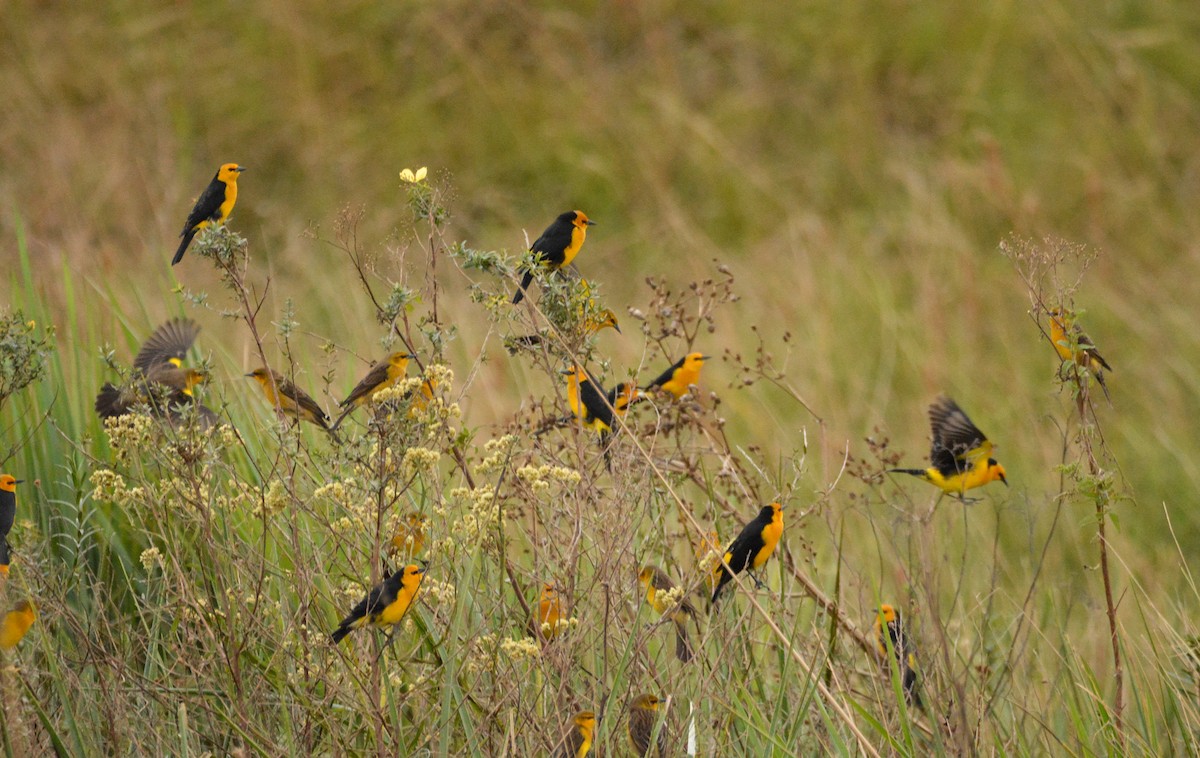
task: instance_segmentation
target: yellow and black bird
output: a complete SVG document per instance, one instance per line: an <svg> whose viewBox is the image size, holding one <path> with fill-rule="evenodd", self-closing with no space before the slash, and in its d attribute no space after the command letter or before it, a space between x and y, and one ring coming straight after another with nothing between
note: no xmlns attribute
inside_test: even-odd
<svg viewBox="0 0 1200 758"><path fill-rule="evenodd" d="M181 241L172 261L172 265L179 263L195 235L202 229L214 223L223 223L229 216L236 202L238 190L237 185L239 174L246 169L235 163L226 163L221 166L212 180L197 200L186 221L180 235Z"/></svg>
<svg viewBox="0 0 1200 758"><path fill-rule="evenodd" d="M752 572L761 567L772 555L781 537L783 529L782 508L781 503L775 502L763 507L755 518L747 524L726 550L723 556L723 562L715 567L715 571L720 577L710 603L716 603L724 586L732 580L734 574L747 571L759 588L763 584Z"/></svg>
<svg viewBox="0 0 1200 758"><path fill-rule="evenodd" d="M1103 371L1112 371L1111 365L1100 355L1095 344L1075 321L1075 314L1064 309L1055 309L1050 312L1050 338L1061 360L1065 362L1072 362L1085 369L1096 378L1106 397L1109 398Z"/></svg>
<svg viewBox="0 0 1200 758"><path fill-rule="evenodd" d="M422 579L427 569L415 564L409 564L374 587L363 600L357 604L330 635L332 643L337 644L352 630L366 626L387 627L397 625L410 609L417 596Z"/></svg>
<svg viewBox="0 0 1200 758"><path fill-rule="evenodd" d="M593 711L580 711L572 717L570 727L568 732L561 742L561 749L555 754L560 758L585 758L590 752L594 736L596 721L596 717Z"/></svg>
<svg viewBox="0 0 1200 758"><path fill-rule="evenodd" d="M880 604L874 625L874 634L877 650L881 661L889 661L888 655L890 650L897 664L901 679L905 701L908 705L924 710L924 705L917 688L918 680L916 669L916 647L904 626L899 611L889 604ZM887 670L891 670L889 664Z"/></svg>
<svg viewBox="0 0 1200 758"><path fill-rule="evenodd" d="M599 435L607 466L611 469L609 442L617 430L616 417L624 417L630 406L639 396L637 386L621 382L612 390L607 392L579 366L572 366L563 372L568 382L568 402L573 414L585 428L591 429Z"/></svg>
<svg viewBox="0 0 1200 758"><path fill-rule="evenodd" d="M393 386L404 377L409 360L416 357L406 352L394 352L384 359L373 365L367 374L353 389L347 397L339 405L343 410L331 428L336 430L346 416L356 408L368 402L375 394L384 389Z"/></svg>
<svg viewBox="0 0 1200 758"><path fill-rule="evenodd" d="M0 623L0 649L9 650L15 647L23 638L36 620L36 609L32 602L24 599L5 615Z"/></svg>
<svg viewBox="0 0 1200 758"><path fill-rule="evenodd" d="M696 609L686 597L673 597L671 593L675 589L675 585L663 570L653 565L643 567L639 573L638 579L645 589L645 597L648 604L662 616L669 618L676 628L676 657L682 662L689 662L695 655L689 638L688 625L690 620L698 625Z"/></svg>
<svg viewBox="0 0 1200 758"><path fill-rule="evenodd" d="M200 369L183 366L183 360L199 332L199 328L192 319L174 318L159 326L145 342L134 359L133 372L129 382L124 387L105 382L97 396L94 407L101 419L118 417L130 413L138 404L145 403L154 415L174 422L182 419L186 409L194 407L197 418L205 429L215 425L219 419L215 413L195 399L194 388L208 379L207 374Z"/></svg>
<svg viewBox="0 0 1200 758"><path fill-rule="evenodd" d="M893 473L905 473L928 481L947 493L966 501L965 492L1000 479L1007 487L1006 470L991 456L994 446L952 399L942 395L929 408L932 437L930 458L932 465L924 469L889 469Z"/></svg>
<svg viewBox="0 0 1200 758"><path fill-rule="evenodd" d="M627 728L630 742L635 754L641 758L650 755L652 745L651 741L656 723L658 722L660 706L662 702L656 695L645 693L636 698L629 707ZM665 723L659 730L654 746L656 755L661 758L667 754L667 731Z"/></svg>
<svg viewBox="0 0 1200 758"><path fill-rule="evenodd" d="M536 263L550 271L554 271L570 264L579 252L586 238L587 227L595 224L580 209L561 213L531 246L530 250ZM527 288L533 280L535 270L531 267L522 267L523 278L512 300L512 304L517 304L525 297Z"/></svg>
<svg viewBox="0 0 1200 758"><path fill-rule="evenodd" d="M701 370L705 362L709 357L699 352L693 352L680 359L644 388L646 392L656 387L668 392L676 398L681 398L688 393L691 386L698 384Z"/></svg>
<svg viewBox="0 0 1200 758"><path fill-rule="evenodd" d="M16 508L16 485L24 482L8 474L2 474L0 478L0 576L8 576L11 559L11 548L8 542L8 537L15 522Z"/></svg>
<svg viewBox="0 0 1200 758"><path fill-rule="evenodd" d="M335 431L329 427L329 417L314 399L277 371L265 368L260 368L244 376L255 379L259 383L268 402L285 414L299 420L313 423L333 435Z"/></svg>

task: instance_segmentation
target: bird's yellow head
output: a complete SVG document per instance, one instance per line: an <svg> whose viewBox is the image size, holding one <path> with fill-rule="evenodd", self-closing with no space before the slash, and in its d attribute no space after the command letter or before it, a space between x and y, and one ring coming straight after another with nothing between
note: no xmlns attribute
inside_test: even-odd
<svg viewBox="0 0 1200 758"><path fill-rule="evenodd" d="M634 709L657 711L662 700L655 695L647 693L635 699L632 705Z"/></svg>
<svg viewBox="0 0 1200 758"><path fill-rule="evenodd" d="M1005 468L993 458L988 458L987 478L985 483L998 480L1002 481L1008 487Z"/></svg>
<svg viewBox="0 0 1200 758"><path fill-rule="evenodd" d="M404 352L395 352L389 355L388 360L390 365L398 369L402 370L406 367L409 360L414 358L414 355Z"/></svg>
<svg viewBox="0 0 1200 758"><path fill-rule="evenodd" d="M614 410L619 414L624 414L639 395L639 390L637 386L629 383L619 383L616 389L614 406Z"/></svg>
<svg viewBox="0 0 1200 758"><path fill-rule="evenodd" d="M15 493L16 485L22 482L24 480L19 480L8 474L0 475L0 490Z"/></svg>
<svg viewBox="0 0 1200 758"><path fill-rule="evenodd" d="M771 510L772 521L776 521L781 519L783 507L779 502L773 502L765 507Z"/></svg>
<svg viewBox="0 0 1200 758"><path fill-rule="evenodd" d="M582 711L573 716L573 723L580 728L590 733L595 728L596 718L594 712L590 711Z"/></svg>
<svg viewBox="0 0 1200 758"><path fill-rule="evenodd" d="M605 328L612 328L619 333L621 332L616 315L611 309L605 309L599 313L595 322L594 331L599 331Z"/></svg>
<svg viewBox="0 0 1200 758"><path fill-rule="evenodd" d="M587 379L586 372L577 366L573 365L559 372L566 378L567 383L570 384L581 382Z"/></svg>
<svg viewBox="0 0 1200 758"><path fill-rule="evenodd" d="M881 604L878 609L878 621L880 624L891 625L898 619L898 613L894 607L888 604Z"/></svg>
<svg viewBox="0 0 1200 758"><path fill-rule="evenodd" d="M276 371L268 369L264 367L261 367L245 375L247 377L253 378L266 388L273 381L277 387L284 381L284 377Z"/></svg>
<svg viewBox="0 0 1200 758"><path fill-rule="evenodd" d="M573 215L572 224L581 229L586 229L587 226L594 225L596 222L590 220L584 212L580 210L574 210Z"/></svg>
<svg viewBox="0 0 1200 758"><path fill-rule="evenodd" d="M640 569L638 576L638 582L645 586L649 586L654 576L656 569L654 566L646 566Z"/></svg>
<svg viewBox="0 0 1200 758"><path fill-rule="evenodd" d="M401 583L404 587L412 587L419 584L423 575L426 571L425 567L415 564L410 564L404 567Z"/></svg>
<svg viewBox="0 0 1200 758"><path fill-rule="evenodd" d="M245 168L235 163L225 163L219 169L217 178L221 181L227 184L236 183L239 175Z"/></svg>
<svg viewBox="0 0 1200 758"><path fill-rule="evenodd" d="M186 394L191 395L194 387L207 381L209 377L208 373L201 369L196 369L188 369L185 376L183 392Z"/></svg>
<svg viewBox="0 0 1200 758"><path fill-rule="evenodd" d="M699 352L694 352L687 355L684 360L682 368L686 370L699 371L709 357Z"/></svg>

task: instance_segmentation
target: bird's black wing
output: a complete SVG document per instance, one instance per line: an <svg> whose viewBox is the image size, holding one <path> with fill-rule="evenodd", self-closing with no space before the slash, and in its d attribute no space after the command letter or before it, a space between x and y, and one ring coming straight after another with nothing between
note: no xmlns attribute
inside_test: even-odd
<svg viewBox="0 0 1200 758"><path fill-rule="evenodd" d="M648 385L647 389L654 387L660 387L672 379L677 371L683 366L686 356L676 362Z"/></svg>
<svg viewBox="0 0 1200 758"><path fill-rule="evenodd" d="M930 406L929 415L931 425L932 441L930 457L932 465L945 476L960 473L970 467L971 463L967 456L987 441L985 436L954 401L947 397L940 397Z"/></svg>
<svg viewBox="0 0 1200 758"><path fill-rule="evenodd" d="M530 251L536 253L538 259L555 267L559 266L563 263L566 249L571 244L574 225L560 217L554 221L530 247Z"/></svg>
<svg viewBox="0 0 1200 758"><path fill-rule="evenodd" d="M181 362L197 337L200 328L193 320L185 318L174 318L159 326L142 346L134 360L134 368L143 374L147 374L151 368L167 362Z"/></svg>
<svg viewBox="0 0 1200 758"><path fill-rule="evenodd" d="M187 219L180 235L181 237L194 230L197 225L204 221L215 221L219 215L220 206L225 202L226 183L220 180L217 173L197 200Z"/></svg>

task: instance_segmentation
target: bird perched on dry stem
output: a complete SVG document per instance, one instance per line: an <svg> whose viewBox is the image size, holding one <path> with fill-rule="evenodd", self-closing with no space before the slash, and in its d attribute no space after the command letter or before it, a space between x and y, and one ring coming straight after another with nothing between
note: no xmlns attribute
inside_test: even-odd
<svg viewBox="0 0 1200 758"><path fill-rule="evenodd" d="M644 566L639 573L638 579L645 590L645 597L648 604L662 616L669 618L676 628L676 657L682 662L688 662L693 659L694 653L689 637L688 626L689 620L698 625L697 612L692 603L677 590L675 585L663 570L655 566Z"/></svg>
<svg viewBox="0 0 1200 758"><path fill-rule="evenodd" d="M542 587L537 605L534 610L534 617L531 621L531 625L534 636L547 641L552 640L564 632L569 628L569 621L564 603L554 583L544 583Z"/></svg>
<svg viewBox="0 0 1200 758"><path fill-rule="evenodd" d="M745 571L753 578L757 587L763 587L762 583L753 572L765 564L775 550L783 532L782 509L781 503L775 502L763 507L755 518L748 523L725 551L722 562L715 567L714 571L720 575L710 603L716 604L724 586L732 580L733 575Z"/></svg>
<svg viewBox="0 0 1200 758"><path fill-rule="evenodd" d="M956 496L966 502L965 492L1000 479L1007 487L1006 470L991 456L994 446L952 399L942 395L929 408L932 439L930 458L932 466L924 469L889 469L894 473L905 473L925 480L940 488L943 492Z"/></svg>
<svg viewBox="0 0 1200 758"><path fill-rule="evenodd" d="M910 705L923 710L924 706L917 688L916 657L916 648L914 643L903 624L900 612L891 605L880 604L874 625L874 634L877 652L883 662L895 660L901 680L905 701ZM890 672L891 668L889 663L886 670ZM890 650L892 657L888 658Z"/></svg>
<svg viewBox="0 0 1200 758"><path fill-rule="evenodd" d="M415 564L409 564L374 587L363 600L357 604L330 635L331 641L335 644L341 641L351 630L369 625L379 627L394 626L401 621L410 609L418 594L421 581L426 569Z"/></svg>
<svg viewBox="0 0 1200 758"><path fill-rule="evenodd" d="M657 388L668 392L677 399L681 398L689 392L691 386L698 385L701 369L709 357L699 352L693 352L680 359L644 388L645 392Z"/></svg>
<svg viewBox="0 0 1200 758"><path fill-rule="evenodd" d="M655 727L659 719L661 701L656 695L645 693L636 698L629 707L627 728L629 739L635 754L641 758L651 754L652 742ZM666 755L667 747L667 734L666 723L658 731L657 739L653 744L655 754L660 758Z"/></svg>
<svg viewBox="0 0 1200 758"><path fill-rule="evenodd" d="M1068 310L1057 308L1050 311L1050 338L1060 359L1065 362L1072 362L1088 371L1102 388L1106 398L1110 399L1103 371L1112 371L1111 365L1100 355L1095 344L1075 321L1075 314Z"/></svg>
<svg viewBox="0 0 1200 758"><path fill-rule="evenodd" d="M611 470L610 443L615 431L617 417L623 417L638 395L638 389L631 384L621 383L608 393L580 367L572 366L561 373L566 377L568 402L572 412L584 427L594 430L599 436L607 467Z"/></svg>
<svg viewBox="0 0 1200 758"><path fill-rule="evenodd" d="M427 518L418 512L413 511L404 515L402 522L398 526L396 534L392 537L388 544L388 554L394 556L414 557L420 554L423 549L425 541L425 535L424 530L427 523Z"/></svg>
<svg viewBox="0 0 1200 758"><path fill-rule="evenodd" d="M586 238L587 227L595 224L580 210L562 212L530 247L535 262L551 272L570 264L579 252ZM521 302L534 276L534 269L530 267L522 267L523 277L512 300L513 305Z"/></svg>
<svg viewBox="0 0 1200 758"><path fill-rule="evenodd" d="M199 332L197 324L190 319L174 318L159 326L144 343L134 360L133 372L128 383L119 387L111 383L105 383L97 396L94 407L101 419L118 417L130 413L139 404L146 404L155 416L177 422L192 408L202 427L207 428L216 424L219 419L213 411L195 400L194 388L208 379L207 374L199 369L183 366L183 360Z"/></svg>
<svg viewBox="0 0 1200 758"><path fill-rule="evenodd" d="M197 200L186 221L180 234L181 242L172 260L173 266L180 262L192 240L200 230L214 223L224 223L232 211L237 199L237 181L240 174L245 168L235 163L227 163L220 166L215 176Z"/></svg>
<svg viewBox="0 0 1200 758"><path fill-rule="evenodd" d="M568 732L561 742L561 749L555 754L560 758L585 758L591 750L596 724L596 718L593 711L581 711L573 716Z"/></svg>
<svg viewBox="0 0 1200 758"><path fill-rule="evenodd" d="M307 421L320 427L336 438L334 430L330 428L328 415L314 399L277 371L265 368L259 368L244 376L255 379L259 383L268 402L286 415L300 421Z"/></svg>
<svg viewBox="0 0 1200 758"><path fill-rule="evenodd" d="M612 328L619 334L621 331L616 314L610 309L600 309L591 295L591 288L586 279L579 277L579 283L581 294L577 311L578 322L584 335L591 336L606 328ZM510 354L514 354L522 347L534 347L543 343L546 335L542 333L506 339L505 346Z"/></svg>
<svg viewBox="0 0 1200 758"><path fill-rule="evenodd" d="M367 402L381 390L393 386L404 377L409 360L416 357L406 352L395 352L373 365L365 377L357 384L346 398L339 405L343 410L331 428L336 430L349 413Z"/></svg>
<svg viewBox="0 0 1200 758"><path fill-rule="evenodd" d="M24 482L8 474L2 474L0 478L0 576L8 577L11 560L11 548L8 541L8 537L15 522L16 508L16 485Z"/></svg>

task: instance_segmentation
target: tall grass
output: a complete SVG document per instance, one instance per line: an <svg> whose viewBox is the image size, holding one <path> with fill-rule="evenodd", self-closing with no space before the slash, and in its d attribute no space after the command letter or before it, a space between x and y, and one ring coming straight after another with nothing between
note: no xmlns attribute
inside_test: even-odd
<svg viewBox="0 0 1200 758"><path fill-rule="evenodd" d="M23 476L17 562L4 602L27 590L42 600L43 618L18 653L19 677L3 681L8 751L137 752L532 752L549 749L573 708L597 708L602 742L619 737L622 704L645 687L671 695L676 728L694 701L701 751L886 751L1161 752L1195 750L1194 553L1200 522L1187 506L1200 481L1194 412L1200 351L1190 290L1196 276L1197 12L1188 3L880 6L876 3L588 6L575 9L454 4L387 8L268 2L230 12L128 4L105 11L17 4L0 13L7 118L0 121L0 244L7 265L0 302L56 332L47 375L0 408L8 468ZM315 492L351 474L354 503L388 488L358 474L371 434L333 450L318 433L280 428L242 374L262 362L239 305L210 263L192 252L174 272L165 264L190 201L224 159L249 165L232 227L247 238L263 351L327 405L340 398L395 334L378 316L345 249L358 250L381 297L396 283L415 295L396 322L423 358L455 370L445 396L463 418L401 425L396 450L415 443L444 453L436 469L407 480L384 517L411 509L434 514L434 540L452 536L451 525L491 487L512 510L496 544L432 553L430 577L455 591L434 593L376 662L377 638L359 634L345 658L320 638L378 573L387 517L338 532L349 506ZM595 338L594 366L608 382L656 371L692 346L719 358L706 366L698 411L637 412L610 479L589 436L567 429L532 435L541 420L563 413L558 356L508 358L500 340L545 324L496 306L509 282L446 254L452 243L515 254L557 213L575 206L599 221L578 263L625 331ZM1113 366L1114 405L1095 409L1117 498L1104 509L1126 678L1123 738L1116 733L1110 644L1092 501L1059 465L1072 459L1080 417L1012 264L997 251L1013 231L1022 239L1065 238L1101 251L1073 300ZM182 468L169 435L121 462L90 408L99 384L114 379L101 353L126 363L152 327L176 313L201 321L200 355L215 367L205 397L239 432ZM694 541L710 527L725 537L773 496L787 497L789 531L758 611L741 592L704 626L704 664L681 670L635 597L634 565L653 559L684 583L698 577ZM885 461L919 462L926 449L925 405L940 390L954 395L996 442L1014 487L969 508L934 502L917 483L877 479ZM859 648L881 600L910 609L930 698L943 709L906 722L877 661ZM497 640L522 636L538 581L562 581L581 620L574 634L531 658L506 658ZM414 219L395 174L428 162L451 218L439 228ZM92 499L93 470L115 466L145 493L114 501ZM582 472L540 495L516 471L544 463ZM664 330L670 308L692 316L707 301L712 311L693 342ZM489 470L485 442L517 433L508 464ZM430 277L430 249L444 251Z"/></svg>

